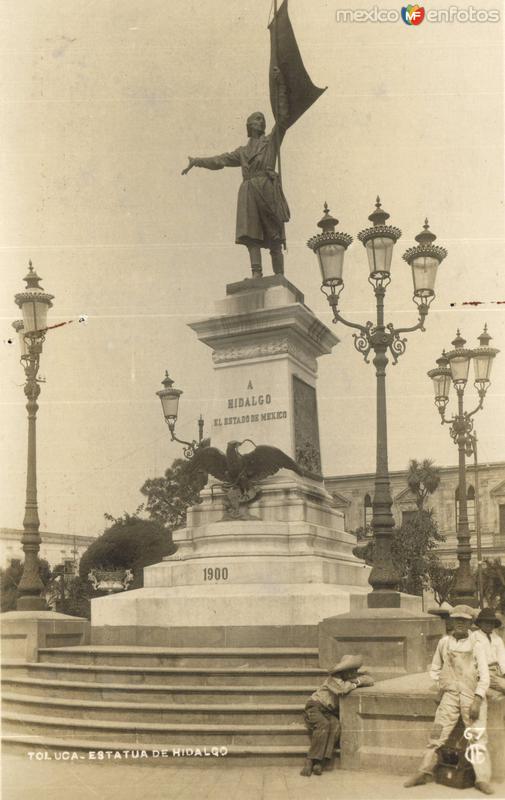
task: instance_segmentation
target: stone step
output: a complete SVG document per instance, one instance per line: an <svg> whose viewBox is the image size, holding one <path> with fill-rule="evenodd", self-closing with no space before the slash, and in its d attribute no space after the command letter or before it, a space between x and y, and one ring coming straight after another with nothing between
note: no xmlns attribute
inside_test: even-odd
<svg viewBox="0 0 505 800"><path fill-rule="evenodd" d="M305 667L318 668L318 648L228 648L224 647L206 648L119 646L90 645L69 647L39 648L39 660L50 663L61 663L134 666L201 667L209 668L230 667L272 668L297 667Z"/></svg>
<svg viewBox="0 0 505 800"><path fill-rule="evenodd" d="M237 725L245 724L264 725L277 725L300 724L303 719L303 705L297 706L273 705L231 704L219 705L215 703L210 705L194 703L177 704L134 702L93 701L79 699L79 718L91 721L97 720L134 723L145 722L214 724ZM62 717L76 719L76 700L18 694L5 691L2 695L2 711L9 714L27 714L47 717Z"/></svg>
<svg viewBox="0 0 505 800"><path fill-rule="evenodd" d="M203 686L217 686L222 685L247 686L255 685L273 688L286 685L318 685L327 676L327 672L318 668L304 667L270 667L252 668L248 666L240 667L176 667L91 665L85 664L36 662L28 663L14 661L3 666L3 674L8 675L20 670L25 674L46 679L87 681L103 683L109 682L135 684L148 684L185 685L198 683Z"/></svg>
<svg viewBox="0 0 505 800"><path fill-rule="evenodd" d="M95 764L113 760L117 762L117 754L121 754L120 765L135 765L144 764L165 766L169 765L200 767L207 769L213 766L222 766L224 761L231 762L233 766L250 765L260 766L294 764L299 764L307 752L307 745L286 744L282 745L265 744L261 745L226 745L226 752L214 757L209 748L210 756L201 750L193 755L183 752L179 743L171 744L164 740L162 744L147 743L142 740L136 741L134 745L128 748L130 755L125 755L125 741L95 739L91 741L78 737L72 738L70 745L69 739L50 736L34 736L21 732L14 734L2 733L2 746L3 752L27 757L27 753L36 753L38 759L46 759L79 760L83 763Z"/></svg>
<svg viewBox="0 0 505 800"><path fill-rule="evenodd" d="M247 686L227 685L208 687L199 685L173 686L151 684L99 683L88 681L60 681L14 674L12 677L3 677L2 686L5 691L28 695L43 695L49 697L73 698L86 701L101 700L105 701L146 702L157 702L161 700L176 704L196 703L205 704L241 704L264 705L274 704L293 705L297 708L302 707L315 688L315 684L295 686L278 686L274 688L251 685Z"/></svg>
<svg viewBox="0 0 505 800"><path fill-rule="evenodd" d="M138 747L138 742L142 741L148 744L160 741L176 741L180 747L204 747L238 745L294 745L307 746L308 742L307 732L303 724L276 725L188 723L119 722L112 720L89 720L61 717L42 717L32 714L22 714L4 711L2 717L2 733L11 735L22 734L34 737L43 737L62 738L66 743L66 749L72 749L72 739L89 739L91 747L96 747L96 740L123 742L131 747Z"/></svg>

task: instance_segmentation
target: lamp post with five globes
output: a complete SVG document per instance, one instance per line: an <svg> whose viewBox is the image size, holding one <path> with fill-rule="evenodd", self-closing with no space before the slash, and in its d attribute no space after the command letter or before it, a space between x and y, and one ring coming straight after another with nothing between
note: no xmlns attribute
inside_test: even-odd
<svg viewBox="0 0 505 800"><path fill-rule="evenodd" d="M452 601L457 604L476 605L475 586L470 567L471 555L470 534L468 514L466 478L466 456L471 456L476 450L476 437L473 431L473 418L477 412L483 408L484 399L490 384L490 377L493 360L499 351L489 346L490 338L486 325L482 334L478 337L479 347L471 349L465 347L466 342L458 329L456 337L452 342L453 350L443 353L437 361L437 367L426 374L432 379L435 393L435 402L441 417L441 423L450 425L450 436L458 447L459 467L458 504L459 508L457 530L457 555L459 563L452 592ZM478 405L470 412L464 411L464 396L469 374L470 362L473 362L474 374L474 383L479 399ZM453 384L457 394L457 411L450 419L445 416L451 383ZM480 574L480 554L478 554L478 566Z"/></svg>
<svg viewBox="0 0 505 800"><path fill-rule="evenodd" d="M376 372L376 468L372 526L374 535L374 561L369 580L373 590L368 595L368 607L399 607L401 602L399 590L400 576L392 561L392 534L394 523L388 464L386 390L386 369L390 356L395 364L406 348L406 339L402 334L419 330L424 331L425 320L435 295L434 288L438 266L448 253L444 248L434 245L436 237L430 230L427 219L423 231L416 237L417 245L407 250L403 257L411 268L414 287L413 299L419 314L417 325L395 328L392 323L385 324L384 307L386 289L391 280L391 265L394 245L401 235L401 230L386 223L390 215L382 209L379 197L375 208L368 218L373 225L357 234L367 252L369 267L368 281L373 288L376 299L376 320L358 324L346 320L339 311L339 298L344 287L343 266L345 252L352 241L352 237L335 229L338 223L325 204L323 217L317 225L323 230L307 243L317 256L322 278L321 289L327 298L333 313L333 320L354 329L354 346L368 364L370 351L374 352L373 362Z"/></svg>

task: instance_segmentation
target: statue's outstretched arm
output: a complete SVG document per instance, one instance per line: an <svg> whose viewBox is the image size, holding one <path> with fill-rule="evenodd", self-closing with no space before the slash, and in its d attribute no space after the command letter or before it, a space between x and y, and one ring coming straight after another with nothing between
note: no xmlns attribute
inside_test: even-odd
<svg viewBox="0 0 505 800"><path fill-rule="evenodd" d="M183 175L187 174L192 167L200 167L212 170L218 170L227 167L238 167L241 165L240 156L240 149L231 152L227 152L216 156L210 157L197 158L189 157L189 165L182 172Z"/></svg>

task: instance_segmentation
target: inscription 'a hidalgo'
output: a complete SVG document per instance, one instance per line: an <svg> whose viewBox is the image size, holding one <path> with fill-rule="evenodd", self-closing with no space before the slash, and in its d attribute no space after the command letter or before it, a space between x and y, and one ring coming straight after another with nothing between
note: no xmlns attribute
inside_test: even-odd
<svg viewBox="0 0 505 800"><path fill-rule="evenodd" d="M228 399L228 408L230 409L235 408L252 407L272 404L271 403L271 394L261 394L257 396L233 398Z"/></svg>

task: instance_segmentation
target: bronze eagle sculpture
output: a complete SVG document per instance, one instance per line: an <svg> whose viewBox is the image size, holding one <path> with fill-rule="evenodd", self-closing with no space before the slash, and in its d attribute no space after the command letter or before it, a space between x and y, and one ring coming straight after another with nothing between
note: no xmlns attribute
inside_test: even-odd
<svg viewBox="0 0 505 800"><path fill-rule="evenodd" d="M227 509L230 516L239 517L239 506L250 502L258 495L254 485L261 480L274 474L283 468L291 470L298 474L303 476L304 472L297 463L280 449L267 445L256 446L250 439L246 439L241 442L233 440L228 443L226 450L226 454L217 448L208 446L199 448L189 463L188 468L190 475L200 471L207 473L218 479L222 483L227 499ZM238 449L246 442L253 444L255 449L248 453L241 454Z"/></svg>

